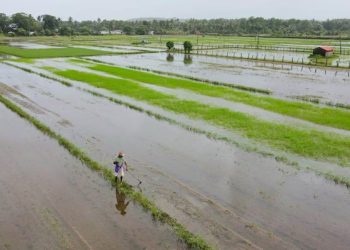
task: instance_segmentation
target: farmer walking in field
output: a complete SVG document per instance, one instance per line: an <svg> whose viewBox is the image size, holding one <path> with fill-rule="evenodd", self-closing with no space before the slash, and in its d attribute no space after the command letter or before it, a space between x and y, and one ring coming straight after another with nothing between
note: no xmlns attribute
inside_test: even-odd
<svg viewBox="0 0 350 250"><path fill-rule="evenodd" d="M124 158L124 156L125 156L123 152L119 152L113 163L114 163L115 167L115 180L117 181L119 176L121 182L123 181L124 173L124 171L128 171L128 167L127 163Z"/></svg>

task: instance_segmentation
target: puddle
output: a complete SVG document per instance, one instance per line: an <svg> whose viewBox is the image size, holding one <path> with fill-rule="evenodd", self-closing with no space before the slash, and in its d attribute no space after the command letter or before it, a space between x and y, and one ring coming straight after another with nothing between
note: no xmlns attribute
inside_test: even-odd
<svg viewBox="0 0 350 250"><path fill-rule="evenodd" d="M77 90L43 78L1 65L2 75L15 76L6 78L6 85L20 85L21 93L52 112L42 115L31 113L50 127L81 147L94 158L107 165L111 164L115 152L121 149L125 151L134 174L143 180L142 186L144 194L155 200L157 204L195 232L200 232L208 239L220 248L238 246L247 240L266 249L297 248L309 249L320 248L333 248L346 249L350 242L347 236L350 223L350 213L348 209L350 202L348 190L309 173L297 172L289 167L270 158L266 158L254 153L249 153L221 141L215 141L150 117ZM63 119L69 121L73 126L63 126L56 121ZM115 190L113 190L113 210L117 212L115 205L117 203ZM125 218L129 218L131 202L125 209ZM43 90L50 92L56 97L40 94ZM225 232L225 240L220 239L218 232ZM130 176L126 176L128 182L136 185ZM55 117L52 113L57 113L60 117Z"/></svg>

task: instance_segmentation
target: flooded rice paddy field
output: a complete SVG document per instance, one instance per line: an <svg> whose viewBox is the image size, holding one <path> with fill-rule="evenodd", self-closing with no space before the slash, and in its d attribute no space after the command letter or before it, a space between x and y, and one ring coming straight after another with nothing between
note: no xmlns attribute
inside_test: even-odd
<svg viewBox="0 0 350 250"><path fill-rule="evenodd" d="M211 244L220 249L244 248L242 249L347 249L350 243L348 235L350 215L349 209L350 199L348 190L311 173L297 170L271 157L265 157L257 153L246 151L239 147L185 130L170 123L155 119L147 115L113 103L103 98L94 96L72 87L66 87L59 83L0 63L0 93L5 95L35 117L80 147L95 159L110 167L115 151L122 149L127 153L132 173L142 179L141 191L155 201L157 205L177 219L191 231L202 235ZM126 56L102 58L123 65L135 65L129 62L144 62L142 66L167 71L174 68L181 69L175 73L197 72L209 63L195 62L190 65L184 65L175 60L173 66L169 65L162 54L152 55L142 57ZM147 243L159 248L158 242L170 243L168 248L173 249L179 247L178 242L164 231L164 235L157 233L158 226L151 226L150 233L157 236ZM114 190L108 190L103 181L96 177L90 177L105 188L99 192L106 200L99 200L99 206L108 211L108 204L115 202ZM133 221L148 218L137 214L138 208L129 206L127 216L121 217ZM85 174L76 175L67 173L72 181L85 183ZM66 171L72 171L75 160L66 155L67 163ZM33 130L24 134L37 138L39 133L29 126ZM134 232L133 236L142 243L143 234ZM127 181L134 185L138 182L127 174ZM225 75L219 66L217 77ZM14 146L7 154L17 154ZM52 171L60 171L61 167L59 163ZM77 198L76 202L81 206L85 203ZM125 221L126 232L132 231ZM74 220L86 220L78 215ZM63 176L51 184L59 183ZM258 79L265 79L262 72ZM9 120L12 125L20 122ZM200 78L209 78L199 73ZM276 73L283 75L283 70ZM84 186L94 187L88 183ZM92 199L85 194L86 199ZM137 244L135 250L141 247Z"/></svg>
<svg viewBox="0 0 350 250"><path fill-rule="evenodd" d="M258 50L248 49L250 50L244 49L216 49L214 50L201 50L197 52L194 52L194 54L205 55L219 56L223 56L239 58L248 58L262 60L281 62L287 62L302 63L307 64L311 62L315 62L315 60L309 58L310 54L307 53L293 52L278 50ZM350 68L350 55L341 55L336 58L327 60L327 65L331 66L335 66L339 65L341 67L346 67Z"/></svg>
<svg viewBox="0 0 350 250"><path fill-rule="evenodd" d="M125 54L130 53L152 52L160 52L160 50L158 49L148 48L144 47L128 46L94 46L80 45L76 45L72 47L80 48L96 50L99 50L111 52L121 53Z"/></svg>
<svg viewBox="0 0 350 250"><path fill-rule="evenodd" d="M67 46L77 48L89 49L94 50L100 50L110 52L121 53L125 54L129 53L144 52L158 52L162 51L160 49L144 47L136 46L122 46L124 45L116 46L102 46L104 45L99 46L99 44L93 45L77 45L65 44L65 46L57 46L45 44L44 43L28 42L19 41L17 42L5 42L1 44L7 45L13 47L24 49L47 49L62 48Z"/></svg>
<svg viewBox="0 0 350 250"><path fill-rule="evenodd" d="M105 62L123 66L136 66L156 70L216 81L242 85L256 88L272 90L273 95L283 98L311 96L323 102L350 104L350 81L349 72L345 70L328 69L324 69L305 66L274 64L265 62L236 60L203 56L192 55L190 60L181 54L172 55L170 60L168 54L164 53L153 53L152 54L105 56L91 57Z"/></svg>
<svg viewBox="0 0 350 250"><path fill-rule="evenodd" d="M0 249L146 249L185 249L184 244L178 240L167 226L157 223L136 204L128 199L118 189L113 189L99 176L80 163L54 141L43 134L27 122L0 104L0 200Z"/></svg>

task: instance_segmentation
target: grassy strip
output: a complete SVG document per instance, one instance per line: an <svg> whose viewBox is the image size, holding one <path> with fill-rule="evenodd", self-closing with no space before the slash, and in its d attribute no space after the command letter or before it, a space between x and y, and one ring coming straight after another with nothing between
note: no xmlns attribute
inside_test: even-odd
<svg viewBox="0 0 350 250"><path fill-rule="evenodd" d="M207 83L211 85L228 87L229 88L237 89L245 91L253 92L263 94L269 95L273 93L272 92L268 90L249 87L241 85L225 83L216 81L212 81L195 77L190 76L186 76L179 74L168 72L153 70L146 68L132 66L127 67L135 70L151 72L162 75L166 75L184 79L192 80L198 82ZM87 62L86 60L104 64L109 64L103 61L95 59L87 58L85 59L87 60L76 59L71 62L86 64Z"/></svg>
<svg viewBox="0 0 350 250"><path fill-rule="evenodd" d="M259 150L258 148L246 145L243 145L234 140L230 138L213 133L197 128L188 125L167 117L151 111L143 109L143 108L121 100L111 97L106 96L95 91L84 89L77 87L80 90L101 98L104 98L116 104L125 106L126 107L139 112L144 113L153 118L167 122L170 124L178 126L188 131L204 135L209 139L220 140L234 145L248 152L254 152L262 155L266 157L273 157L277 162L281 162L294 168L299 171L301 168L298 162L292 161L284 156L280 156L264 151ZM324 177L324 178L334 182L336 184L340 184L346 186L348 189L350 186L350 179L346 177L342 176L336 175L330 172L323 172L313 168L307 167L306 166L306 170L314 172L318 175ZM59 82L66 86L65 81L57 78L52 80ZM27 69L16 66L18 68L23 70ZM31 73L39 74L35 72Z"/></svg>
<svg viewBox="0 0 350 250"><path fill-rule="evenodd" d="M79 48L74 48L70 47L64 48L37 49L24 49L8 46L0 45L0 55L1 53L27 58L46 58L63 57L86 56L91 56L111 54L115 54L116 53L105 51L99 50L95 50Z"/></svg>
<svg viewBox="0 0 350 250"><path fill-rule="evenodd" d="M219 126L232 131L238 132L251 139L265 143L275 148L311 158L328 160L343 165L349 165L350 155L350 138L328 133L312 130L299 129L284 125L271 123L257 119L251 116L224 108L214 107L192 101L185 100L181 100L171 95L161 93L143 86L133 81L102 76L90 73L73 70L66 70L62 71L56 71L55 73L66 78L87 83L97 88L101 88L151 104L179 114L185 114L192 118L204 120L216 126Z"/></svg>
<svg viewBox="0 0 350 250"><path fill-rule="evenodd" d="M32 124L43 133L54 139L71 154L91 169L98 172L100 174L113 185L115 185L115 178L112 170L91 159L88 155L72 143L60 135L56 133L38 120L28 114L19 107L1 95L0 96L0 101L8 108ZM189 247L197 249L213 249L201 237L193 234L186 229L174 218L157 208L155 204L149 200L142 194L134 190L130 185L123 183L124 184L119 184L120 190L136 201L145 209L150 212L155 219L161 222L168 224L175 232L177 236L185 242Z"/></svg>
<svg viewBox="0 0 350 250"><path fill-rule="evenodd" d="M230 101L239 102L274 112L319 124L346 130L350 130L350 112L346 110L328 107L322 107L308 103L288 101L265 96L259 96L244 92L231 89L221 86L212 86L198 82L184 79L173 78L140 71L113 66L99 64L88 67L91 69L107 73L121 77L151 84L164 87L173 88L179 88L184 89L212 97L221 98Z"/></svg>

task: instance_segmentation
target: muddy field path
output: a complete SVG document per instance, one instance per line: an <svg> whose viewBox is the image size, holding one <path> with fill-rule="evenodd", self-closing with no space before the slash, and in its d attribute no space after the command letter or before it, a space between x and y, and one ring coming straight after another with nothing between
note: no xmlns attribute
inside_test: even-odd
<svg viewBox="0 0 350 250"><path fill-rule="evenodd" d="M350 213L348 209L350 202L348 190L342 186L338 186L315 175L296 170L274 159L247 152L230 144L209 139L203 135L196 134L173 125L111 102L103 98L94 96L73 87L69 88L58 83L2 64L0 69L3 94L19 105L26 111L86 151L91 157L108 166L117 150L122 149L126 152L134 174L143 179L142 192L153 200L162 209L175 217L191 231L203 235L208 242L221 249L244 248L287 249L347 249L350 243L348 235L350 220ZM127 180L134 184L131 177L127 175Z"/></svg>
<svg viewBox="0 0 350 250"><path fill-rule="evenodd" d="M146 249L185 249L185 247L168 227L154 222L149 214L143 212L141 208L132 202L127 205L126 214L122 215L116 208L120 194L99 176L80 163L54 141L41 133L27 122L0 104L0 212L0 249Z"/></svg>

